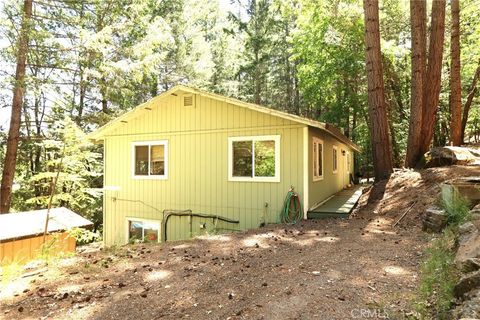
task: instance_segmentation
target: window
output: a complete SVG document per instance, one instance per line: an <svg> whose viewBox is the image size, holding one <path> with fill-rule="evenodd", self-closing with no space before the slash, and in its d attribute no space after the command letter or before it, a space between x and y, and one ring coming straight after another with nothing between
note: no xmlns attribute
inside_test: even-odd
<svg viewBox="0 0 480 320"><path fill-rule="evenodd" d="M152 221L140 219L132 218L127 219L127 234L129 243L144 242L159 242L159 231L160 229L158 221Z"/></svg>
<svg viewBox="0 0 480 320"><path fill-rule="evenodd" d="M338 169L338 150L337 146L333 146L333 173L337 173Z"/></svg>
<svg viewBox="0 0 480 320"><path fill-rule="evenodd" d="M152 142L137 142L133 144L133 174L134 178L153 179L167 179L168 159L168 146L167 141L154 141Z"/></svg>
<svg viewBox="0 0 480 320"><path fill-rule="evenodd" d="M318 181L323 179L323 141L319 139L314 137L313 140L313 179L314 181Z"/></svg>
<svg viewBox="0 0 480 320"><path fill-rule="evenodd" d="M229 147L228 151L229 181L249 181L280 182L280 135L273 136L232 137L228 138Z"/></svg>
<svg viewBox="0 0 480 320"><path fill-rule="evenodd" d="M347 172L350 173L351 169L350 171L351 165L350 152L347 151L346 154L346 158L347 162L346 167L347 165Z"/></svg>

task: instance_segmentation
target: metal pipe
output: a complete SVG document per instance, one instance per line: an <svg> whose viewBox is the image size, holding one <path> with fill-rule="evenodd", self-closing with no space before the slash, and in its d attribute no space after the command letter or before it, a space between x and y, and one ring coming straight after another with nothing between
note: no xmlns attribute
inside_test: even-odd
<svg viewBox="0 0 480 320"><path fill-rule="evenodd" d="M239 224L239 220L235 220L220 216L211 214L197 213L192 213L191 210L180 211L164 210L163 214L164 214L162 222L162 233L163 237L162 241L167 241L167 225L168 221L171 216L186 216L191 218L192 217L197 217L213 219L215 222L215 218L217 221L220 220L229 223Z"/></svg>

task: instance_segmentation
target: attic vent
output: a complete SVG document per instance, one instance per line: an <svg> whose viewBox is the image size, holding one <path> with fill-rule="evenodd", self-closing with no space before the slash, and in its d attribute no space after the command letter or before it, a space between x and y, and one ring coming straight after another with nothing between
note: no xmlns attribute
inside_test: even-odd
<svg viewBox="0 0 480 320"><path fill-rule="evenodd" d="M183 106L188 107L190 107L194 105L193 95L184 95L183 98Z"/></svg>

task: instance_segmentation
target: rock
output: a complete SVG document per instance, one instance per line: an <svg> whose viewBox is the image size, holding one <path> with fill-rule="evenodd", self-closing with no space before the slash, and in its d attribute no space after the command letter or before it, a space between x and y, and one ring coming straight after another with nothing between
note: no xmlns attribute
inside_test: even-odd
<svg viewBox="0 0 480 320"><path fill-rule="evenodd" d="M470 220L473 221L480 221L480 209L474 209L476 210L471 210L470 213Z"/></svg>
<svg viewBox="0 0 480 320"><path fill-rule="evenodd" d="M426 231L434 232L438 232L442 231L445 227L447 223L447 218L444 210L439 209L435 208L427 208L425 216L423 223L423 230Z"/></svg>
<svg viewBox="0 0 480 320"><path fill-rule="evenodd" d="M454 288L454 293L456 297L461 297L470 291L477 288L480 288L480 270L479 270L472 272L468 273L461 277L461 278Z"/></svg>
<svg viewBox="0 0 480 320"><path fill-rule="evenodd" d="M463 320L472 319L480 319L480 290L475 290L467 296L465 300L452 311L452 319L465 319Z"/></svg>
<svg viewBox="0 0 480 320"><path fill-rule="evenodd" d="M463 263L461 267L462 272L467 273L475 271L480 270L480 258L467 258Z"/></svg>
<svg viewBox="0 0 480 320"><path fill-rule="evenodd" d="M467 222L459 226L459 230L458 230L460 235L461 235L474 232L476 230L476 226L471 222Z"/></svg>
<svg viewBox="0 0 480 320"><path fill-rule="evenodd" d="M459 242L459 246L455 256L455 264L462 266L466 263L466 261L472 258L480 258L480 234L478 230L476 230L469 234L465 234L460 236L458 242Z"/></svg>
<svg viewBox="0 0 480 320"><path fill-rule="evenodd" d="M435 167L453 165L460 165L475 164L480 163L480 157L474 152L472 153L471 149L462 147L444 146L446 147L439 147L433 148L425 154L425 167L429 168L431 167Z"/></svg>

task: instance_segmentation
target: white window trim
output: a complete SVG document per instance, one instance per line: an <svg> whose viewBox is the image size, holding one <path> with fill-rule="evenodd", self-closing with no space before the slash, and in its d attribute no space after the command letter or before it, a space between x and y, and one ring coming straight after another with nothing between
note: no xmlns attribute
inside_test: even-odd
<svg viewBox="0 0 480 320"><path fill-rule="evenodd" d="M280 135L267 135L263 136L250 136L228 137L228 181L254 182L280 182ZM237 177L233 176L233 142L238 141L252 141L254 149L254 142L259 141L271 141L272 139L275 143L275 177ZM254 162L252 163L253 167L252 169L254 172ZM255 156L253 152L252 157Z"/></svg>
<svg viewBox="0 0 480 320"><path fill-rule="evenodd" d="M315 182L320 181L324 179L324 170L325 172L324 163L324 153L325 153L323 140L320 139L316 137L312 137L312 156L313 160L312 165L312 171L313 181ZM321 159L322 163L322 175L318 176L316 175L315 168L315 162L319 158L315 156L314 149L314 145L316 144L321 144L322 146L322 155Z"/></svg>
<svg viewBox="0 0 480 320"><path fill-rule="evenodd" d="M348 176L351 172L350 167L351 166L350 153L350 152L346 150L346 169Z"/></svg>
<svg viewBox="0 0 480 320"><path fill-rule="evenodd" d="M333 174L339 173L338 172L338 159L339 161L338 152L338 147L335 145L334 145L332 150L332 162L333 160L332 166ZM336 168L334 167L335 163L335 160L333 158L334 154L336 158ZM333 151L334 149L335 151L334 153Z"/></svg>
<svg viewBox="0 0 480 320"><path fill-rule="evenodd" d="M126 217L126 224L125 228L126 234L125 232L126 238L126 244L130 243L129 242L129 222L133 221L137 221L154 224L158 224L157 241L158 242L162 241L161 240L161 221L159 220L151 220L142 218L130 217Z"/></svg>
<svg viewBox="0 0 480 320"><path fill-rule="evenodd" d="M158 180L168 180L168 140L157 140L155 141L145 141L133 142L131 147L132 159L132 164L131 168L132 172L132 178L135 179ZM150 147L148 153L148 162L149 164L148 175L135 175L135 146L151 146L154 145L164 145L165 171L164 175L150 175Z"/></svg>

